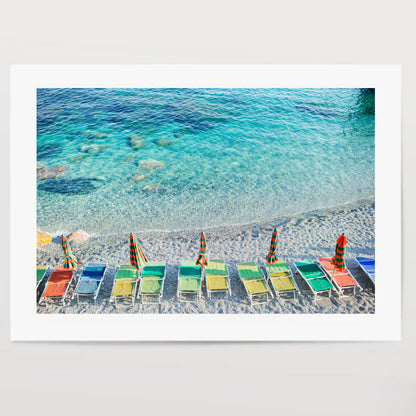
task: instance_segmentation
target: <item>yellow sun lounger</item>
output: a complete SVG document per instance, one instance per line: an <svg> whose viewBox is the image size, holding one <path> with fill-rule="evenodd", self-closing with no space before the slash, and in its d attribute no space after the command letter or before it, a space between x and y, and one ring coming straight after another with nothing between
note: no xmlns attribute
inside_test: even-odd
<svg viewBox="0 0 416 416"><path fill-rule="evenodd" d="M227 266L224 260L209 260L209 261L205 269L205 275L207 295L210 300L212 293L218 293L225 292L226 296L231 296L231 292L228 274Z"/></svg>
<svg viewBox="0 0 416 416"><path fill-rule="evenodd" d="M196 265L194 261L182 261L180 267L178 274L178 279L177 296L178 300L186 302L199 301L202 295L202 271L201 267Z"/></svg>
<svg viewBox="0 0 416 416"><path fill-rule="evenodd" d="M110 301L114 301L116 308L117 306L117 299L131 299L134 306L134 302L136 291L136 289L139 277L139 271L134 267L130 265L122 265L118 270L114 279L112 291L110 298Z"/></svg>
<svg viewBox="0 0 416 416"><path fill-rule="evenodd" d="M294 280L292 272L288 264L282 261L280 261L272 265L265 264L265 266L269 284L273 289L276 295L276 297L280 297L280 294L284 293L293 294L294 299L300 292L295 280Z"/></svg>
<svg viewBox="0 0 416 416"><path fill-rule="evenodd" d="M255 262L251 262L247 263L241 263L236 265L238 272L240 278L248 295L251 305L256 304L266 303L273 298L273 296L261 269L259 267ZM260 300L255 302L255 298L260 298Z"/></svg>

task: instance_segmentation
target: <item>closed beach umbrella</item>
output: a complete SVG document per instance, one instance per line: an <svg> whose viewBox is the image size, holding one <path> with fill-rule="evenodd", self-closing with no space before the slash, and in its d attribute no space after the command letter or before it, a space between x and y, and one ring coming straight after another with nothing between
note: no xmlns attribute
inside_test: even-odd
<svg viewBox="0 0 416 416"><path fill-rule="evenodd" d="M335 273L335 269L342 270L346 270L346 267L344 259L345 252L346 246L348 242L346 237L343 233L337 240L335 251L335 256L331 259L331 263L334 264L334 268L332 276L332 279Z"/></svg>
<svg viewBox="0 0 416 416"><path fill-rule="evenodd" d="M131 265L135 267L136 269L141 270L145 265L148 261L141 247L138 242L136 237L131 233L130 236L130 261Z"/></svg>
<svg viewBox="0 0 416 416"><path fill-rule="evenodd" d="M269 253L266 257L265 261L270 265L275 264L279 260L277 257L277 253L278 233L276 228L275 228L272 235Z"/></svg>
<svg viewBox="0 0 416 416"><path fill-rule="evenodd" d="M196 262L196 265L200 265L201 267L202 268L207 265L208 261L208 258L206 254L206 240L205 235L202 231L200 238L200 250L198 258Z"/></svg>
<svg viewBox="0 0 416 416"><path fill-rule="evenodd" d="M76 256L72 253L71 247L67 239L64 235L61 236L62 240L62 245L65 256L64 263L63 267L69 269L75 269L78 264L79 264L81 260Z"/></svg>

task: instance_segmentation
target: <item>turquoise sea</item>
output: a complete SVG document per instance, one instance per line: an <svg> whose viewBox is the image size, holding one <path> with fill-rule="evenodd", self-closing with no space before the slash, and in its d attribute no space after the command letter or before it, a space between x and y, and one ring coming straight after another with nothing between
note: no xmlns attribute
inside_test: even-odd
<svg viewBox="0 0 416 416"><path fill-rule="evenodd" d="M338 206L374 196L375 140L375 92L370 89L38 89L37 94L37 225L39 229L53 233L69 232L79 228L93 234L103 234L147 230L203 229L214 226L242 224ZM59 172L43 170L60 166Z"/></svg>

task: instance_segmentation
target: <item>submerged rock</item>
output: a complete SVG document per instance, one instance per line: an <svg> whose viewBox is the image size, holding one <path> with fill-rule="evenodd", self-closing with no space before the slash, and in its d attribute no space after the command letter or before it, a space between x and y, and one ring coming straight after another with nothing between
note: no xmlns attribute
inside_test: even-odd
<svg viewBox="0 0 416 416"><path fill-rule="evenodd" d="M131 135L128 140L128 144L132 149L137 150L138 150L147 146L147 143L145 139L136 135Z"/></svg>
<svg viewBox="0 0 416 416"><path fill-rule="evenodd" d="M80 155L75 157L71 159L71 162L75 163L79 163L83 161L91 158L91 155L87 154L82 154Z"/></svg>
<svg viewBox="0 0 416 416"><path fill-rule="evenodd" d="M80 177L82 178L66 179L59 179L47 180L38 185L38 189L44 191L53 193L74 194L87 194L92 192L96 190L99 186L102 180L97 178L88 178Z"/></svg>
<svg viewBox="0 0 416 416"><path fill-rule="evenodd" d="M46 168L46 165L45 164L41 162L37 162L37 171L42 170Z"/></svg>
<svg viewBox="0 0 416 416"><path fill-rule="evenodd" d="M136 158L135 156L129 156L125 157L119 160L122 162L133 162L137 159Z"/></svg>
<svg viewBox="0 0 416 416"><path fill-rule="evenodd" d="M37 173L37 179L41 180L54 179L63 176L67 168L63 166L56 166L58 167L54 167L46 169L38 170Z"/></svg>
<svg viewBox="0 0 416 416"><path fill-rule="evenodd" d="M142 188L142 190L146 191L159 190L164 190L167 188L164 185L156 183L151 183Z"/></svg>
<svg viewBox="0 0 416 416"><path fill-rule="evenodd" d="M88 130L82 133L88 138L93 140L97 138L98 139L106 138L109 135L106 133L92 130Z"/></svg>
<svg viewBox="0 0 416 416"><path fill-rule="evenodd" d="M146 178L146 175L138 173L138 174L135 175L128 180L131 182L136 182L142 180Z"/></svg>
<svg viewBox="0 0 416 416"><path fill-rule="evenodd" d="M89 236L85 231L81 230L76 230L68 235L68 241L75 241L73 240L80 241L86 241L89 237Z"/></svg>
<svg viewBox="0 0 416 416"><path fill-rule="evenodd" d="M80 150L81 152L91 154L96 154L108 148L108 145L106 144L102 144L100 145L96 144L93 144L89 145L83 145Z"/></svg>
<svg viewBox="0 0 416 416"><path fill-rule="evenodd" d="M163 162L152 159L148 159L146 160L139 160L138 163L138 168L145 171L152 171L163 167L164 165L164 163Z"/></svg>
<svg viewBox="0 0 416 416"><path fill-rule="evenodd" d="M153 142L157 145L161 147L166 147L171 145L174 143L170 140L165 138L157 138L159 139L154 139Z"/></svg>

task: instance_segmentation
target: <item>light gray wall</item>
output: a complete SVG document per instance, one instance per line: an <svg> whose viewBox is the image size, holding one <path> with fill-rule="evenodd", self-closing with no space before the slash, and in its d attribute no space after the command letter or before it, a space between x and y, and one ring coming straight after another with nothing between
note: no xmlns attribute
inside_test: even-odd
<svg viewBox="0 0 416 416"><path fill-rule="evenodd" d="M38 0L2 3L0 30L0 129L2 149L0 156L1 192L0 205L1 209L0 364L0 402L5 414L70 414L74 412L106 414L257 414L267 411L276 414L299 414L414 415L416 411L415 386L416 377L415 300L416 277L410 272L415 228L415 188L414 184L416 145L416 79L414 7L410 1L389 2L353 0L347 2L321 1L205 1L121 1L114 2L75 0L68 2ZM402 64L403 88L403 301L403 341L394 343L179 343L10 343L9 338L8 223L9 209L9 63L54 64L209 63L340 64Z"/></svg>

